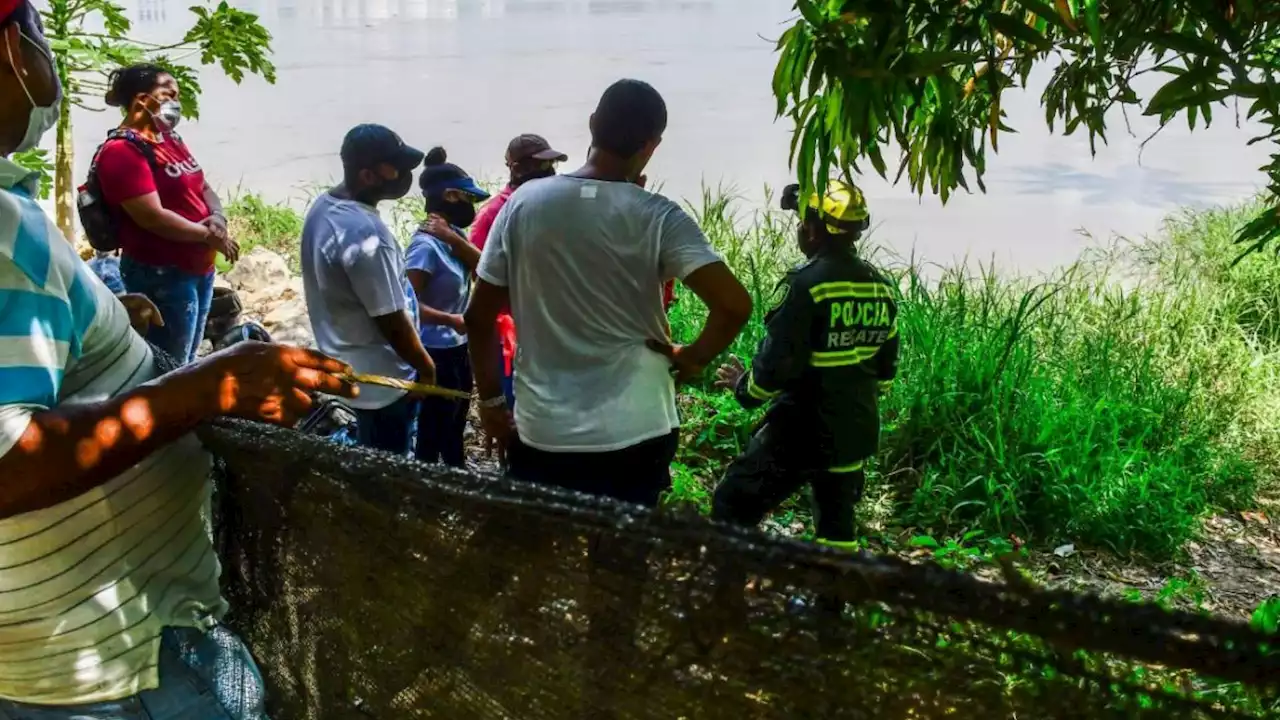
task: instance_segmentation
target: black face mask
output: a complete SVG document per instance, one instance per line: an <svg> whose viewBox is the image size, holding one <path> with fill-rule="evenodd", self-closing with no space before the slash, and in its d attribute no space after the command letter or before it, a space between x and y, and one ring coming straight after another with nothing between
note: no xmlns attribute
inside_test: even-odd
<svg viewBox="0 0 1280 720"><path fill-rule="evenodd" d="M377 174L378 184L368 185L357 191L351 191L351 196L355 199L368 205L374 206L383 201L392 201L397 200L407 195L412 185L413 179L411 172L402 171L395 179L388 180Z"/></svg>
<svg viewBox="0 0 1280 720"><path fill-rule="evenodd" d="M400 171L398 177L393 180L384 181L380 187L380 191L384 200L397 200L406 196L413 184L413 176L411 172L407 171Z"/></svg>
<svg viewBox="0 0 1280 720"><path fill-rule="evenodd" d="M514 186L518 186L533 180L549 177L556 175L556 169L552 167L538 168L530 171L517 177L512 176L511 183Z"/></svg>
<svg viewBox="0 0 1280 720"><path fill-rule="evenodd" d="M467 201L452 201L437 204L435 208L430 209L431 212L436 212L446 219L451 225L461 228L467 228L474 222L477 212L474 204Z"/></svg>

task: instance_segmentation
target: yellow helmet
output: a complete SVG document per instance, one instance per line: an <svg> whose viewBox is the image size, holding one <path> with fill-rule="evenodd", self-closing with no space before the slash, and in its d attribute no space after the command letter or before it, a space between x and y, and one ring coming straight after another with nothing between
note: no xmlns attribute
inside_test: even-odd
<svg viewBox="0 0 1280 720"><path fill-rule="evenodd" d="M859 233L869 228L869 211L862 191L854 185L833 179L829 181L825 193L819 196L816 192L807 199L808 208L819 211L829 233L836 235L851 233ZM783 210L799 210L798 185L793 184L785 188L781 199Z"/></svg>

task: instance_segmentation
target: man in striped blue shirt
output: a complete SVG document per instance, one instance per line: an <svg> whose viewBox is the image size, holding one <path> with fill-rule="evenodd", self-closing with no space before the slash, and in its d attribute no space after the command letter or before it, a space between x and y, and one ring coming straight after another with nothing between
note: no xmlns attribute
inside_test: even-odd
<svg viewBox="0 0 1280 720"><path fill-rule="evenodd" d="M0 0L0 283L0 718L23 720L243 720L264 718L262 682L244 646L218 622L226 607L218 588L219 566L208 529L210 458L190 431L204 420L229 415L289 424L308 410L312 391L352 397L355 389L338 378L348 367L311 351L249 342L169 374L161 374L151 348L131 327L128 311L79 258L33 200L37 179L7 158L10 153L33 147L55 122L60 89L36 11L24 0Z"/></svg>

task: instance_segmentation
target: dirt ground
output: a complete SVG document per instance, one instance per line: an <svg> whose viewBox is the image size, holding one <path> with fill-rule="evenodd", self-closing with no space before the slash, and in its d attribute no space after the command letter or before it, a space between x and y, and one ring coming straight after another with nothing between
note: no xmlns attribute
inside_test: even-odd
<svg viewBox="0 0 1280 720"><path fill-rule="evenodd" d="M1184 559L1156 566L1124 562L1100 553L1082 553L1056 562L1041 560L1049 571L1052 584L1110 594L1122 594L1129 590L1138 590L1145 597L1159 596L1164 591L1173 605L1191 608L1198 606L1218 614L1247 619L1258 605L1269 598L1280 596L1280 505L1271 502L1266 509L1229 515L1212 516L1204 520L1201 538L1186 545ZM1178 579L1179 590L1171 590L1170 579Z"/></svg>
<svg viewBox="0 0 1280 720"><path fill-rule="evenodd" d="M1158 601L1176 608L1205 611L1246 621L1263 601L1280 595L1280 503L1272 501L1253 511L1206 517L1200 537L1186 545L1182 557L1170 562L1154 563L1138 558L1120 558L1109 552L1064 546L1051 551L1030 551L1014 565L1039 585L1111 596ZM992 563L973 567L975 573L996 582L1003 582L1003 571ZM901 554L920 559L928 559L930 551L912 549ZM903 538L900 545L906 547L909 538Z"/></svg>

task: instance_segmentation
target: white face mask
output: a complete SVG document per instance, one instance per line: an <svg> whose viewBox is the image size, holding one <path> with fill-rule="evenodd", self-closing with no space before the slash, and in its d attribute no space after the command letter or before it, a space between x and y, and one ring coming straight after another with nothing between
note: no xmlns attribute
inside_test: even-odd
<svg viewBox="0 0 1280 720"><path fill-rule="evenodd" d="M182 108L180 103L175 100L170 100L162 102L157 111L151 113L153 122L159 131L166 132L172 131L179 123L182 117Z"/></svg>
<svg viewBox="0 0 1280 720"><path fill-rule="evenodd" d="M28 125L23 139L13 152L22 152L37 147L43 135L56 126L59 114L59 107L61 96L61 89L56 90L54 102L49 107L42 107L38 105L24 82L18 77L19 83L31 104L31 109L28 120ZM39 45L22 34L21 36L40 50L49 60L51 68L54 63ZM10 62L14 62L14 49L10 46L8 50ZM8 47L7 35L5 43Z"/></svg>

